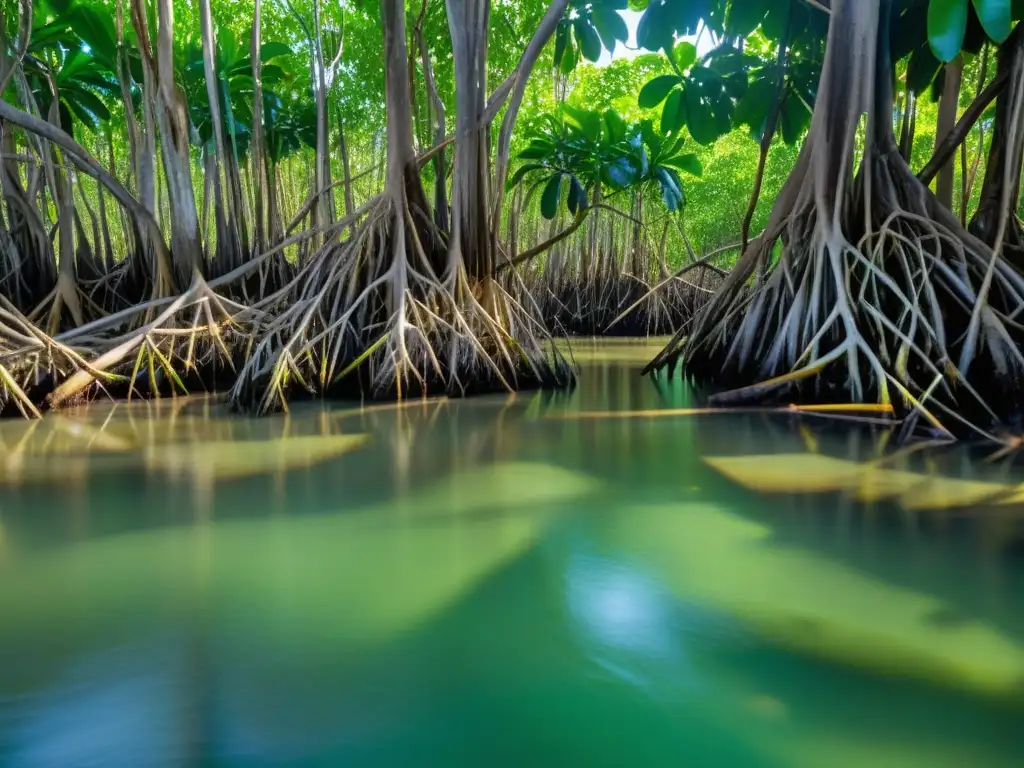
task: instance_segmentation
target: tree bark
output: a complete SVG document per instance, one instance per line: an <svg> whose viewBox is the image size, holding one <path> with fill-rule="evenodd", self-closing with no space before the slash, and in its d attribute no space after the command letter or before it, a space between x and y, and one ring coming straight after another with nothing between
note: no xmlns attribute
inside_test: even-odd
<svg viewBox="0 0 1024 768"><path fill-rule="evenodd" d="M789 12L782 38L779 43L779 49L776 64L778 71L774 98L761 139L758 164L751 198L742 223L741 234L742 250L746 250L749 240L750 229L760 196L767 160L776 131L781 110L785 86L786 71L788 64L789 39L792 23L792 11Z"/></svg>
<svg viewBox="0 0 1024 768"><path fill-rule="evenodd" d="M327 98L326 65L323 49L321 14L321 0L314 0L314 69L317 122L316 131L317 138L316 157L316 191L319 195L317 223L322 226L333 222L335 217L333 193L328 189L331 185L331 174Z"/></svg>
<svg viewBox="0 0 1024 768"><path fill-rule="evenodd" d="M212 127L214 151L207 154L204 171L212 184L214 213L217 224L216 231L216 248L222 254L235 246L228 230L228 222L233 218L224 193L224 162L226 158L226 151L220 107L220 100L215 61L216 42L213 29L210 0L200 0L200 21L202 41L202 53L205 84Z"/></svg>
<svg viewBox="0 0 1024 768"><path fill-rule="evenodd" d="M429 51L425 42L422 28L427 9L427 0L424 0L416 27L415 34L419 47L429 97L428 104L428 115L432 116L434 124L434 142L437 146L446 140L446 111L443 101L438 93ZM450 227L448 207L446 153L442 148L433 159L435 176L434 189L434 222L442 232L447 232Z"/></svg>
<svg viewBox="0 0 1024 768"><path fill-rule="evenodd" d="M945 83L940 103L935 146L937 150L941 147L946 138L951 134L955 126L958 110L963 68L963 57L958 58L946 65ZM936 183L936 196L941 204L952 212L955 163L951 158L940 170Z"/></svg>
<svg viewBox="0 0 1024 768"><path fill-rule="evenodd" d="M253 90L253 114L252 137L250 152L251 170L253 182L254 214L254 244L256 253L263 253L268 245L267 234L266 211L268 181L264 161L265 143L261 48L262 44L262 0L254 0L253 28L250 40L250 56L252 64Z"/></svg>
<svg viewBox="0 0 1024 768"><path fill-rule="evenodd" d="M1020 172L1024 158L1024 136L1020 130L1014 135L1012 124L1014 119L1013 106L1018 97L1015 92L1014 71L1020 67L1024 51L1024 35L1020 25L999 50L997 61L997 78L1006 77L1009 83L997 100L993 132L978 208L970 224L970 231L991 246L996 247L1004 213L1008 213L1010 224L1005 233L1013 247L1005 256L1019 268L1024 267L1024 254L1019 252L1020 231L1016 211L1020 198ZM1003 211L1004 199L1008 200L1011 210ZM1014 169L1007 180L1006 167Z"/></svg>
<svg viewBox="0 0 1024 768"><path fill-rule="evenodd" d="M487 59L490 0L446 0L454 61L456 105L456 135L452 187L452 225L450 243L450 266L462 260L472 281L492 274L495 268L488 214L490 197L489 151L487 138L488 128L483 122L487 101Z"/></svg>
<svg viewBox="0 0 1024 768"><path fill-rule="evenodd" d="M193 274L199 271L202 260L202 243L191 175L187 106L184 97L175 81L173 38L173 0L158 0L158 26L155 59L149 33L144 0L132 0L132 18L138 40L144 72L148 78L156 83L157 121L160 127L162 156L170 207L171 229L171 254L183 282L189 282Z"/></svg>
<svg viewBox="0 0 1024 768"><path fill-rule="evenodd" d="M541 53L556 30L568 7L569 0L552 0L538 28L520 59L512 76L510 87L511 97L499 131L496 153L495 169L493 186L495 197L492 213L491 229L496 232L503 212L505 189L509 165L512 134L531 74ZM491 96L491 104L502 101L495 96Z"/></svg>

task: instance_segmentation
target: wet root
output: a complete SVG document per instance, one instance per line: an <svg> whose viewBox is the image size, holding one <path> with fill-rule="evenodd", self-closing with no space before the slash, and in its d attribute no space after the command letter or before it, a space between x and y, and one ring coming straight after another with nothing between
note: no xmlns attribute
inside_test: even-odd
<svg viewBox="0 0 1024 768"><path fill-rule="evenodd" d="M328 243L317 252L293 282L276 315L258 329L259 338L230 395L230 403L239 410L263 413L285 408L297 388L311 396L393 399L439 395L461 396L478 392L567 385L573 378L568 362L552 347L545 349L546 333L533 308L526 308L492 278L471 284L459 259L451 260L447 275L437 275L431 266L443 241L424 212L409 205L404 192L387 192L373 203L353 237L344 243Z"/></svg>

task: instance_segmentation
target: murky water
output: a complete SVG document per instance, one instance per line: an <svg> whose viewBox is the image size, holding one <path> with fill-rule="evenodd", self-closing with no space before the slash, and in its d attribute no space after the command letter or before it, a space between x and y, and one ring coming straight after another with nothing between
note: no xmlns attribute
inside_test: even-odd
<svg viewBox="0 0 1024 768"><path fill-rule="evenodd" d="M1023 479L1002 462L981 463L959 451L914 455L864 469L884 448L884 434L869 426L772 414L664 415L693 405L684 385L639 377L656 344L622 341L575 347L583 370L572 395L503 397L354 410L308 406L266 421L233 419L202 400L88 409L28 425L0 426L0 766L26 766L641 765L956 768L1024 765L1024 504L1014 498Z"/></svg>

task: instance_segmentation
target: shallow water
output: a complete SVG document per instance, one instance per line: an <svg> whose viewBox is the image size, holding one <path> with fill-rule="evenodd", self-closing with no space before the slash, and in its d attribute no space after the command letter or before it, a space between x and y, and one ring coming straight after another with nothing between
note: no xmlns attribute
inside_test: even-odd
<svg viewBox="0 0 1024 768"><path fill-rule="evenodd" d="M97 407L30 424L0 426L0 766L644 765L853 767L1018 766L1024 764L1024 552L1020 504L985 501L935 510L952 486L922 482L940 475L1010 489L1024 479L1000 463L981 463L959 451L909 456L893 465L902 472L835 488L814 454L865 462L885 447L883 430L825 419L766 414L657 415L695 404L684 384L639 377L658 344L622 340L573 345L581 368L580 387L570 395L501 397L363 409L306 406L270 420L234 419L202 399ZM765 457L725 473L702 459L753 455ZM775 494L752 490L773 482Z"/></svg>

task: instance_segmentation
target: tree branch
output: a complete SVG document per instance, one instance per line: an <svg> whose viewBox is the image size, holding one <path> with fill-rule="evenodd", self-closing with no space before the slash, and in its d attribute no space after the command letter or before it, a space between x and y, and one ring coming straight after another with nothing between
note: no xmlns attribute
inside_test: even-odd
<svg viewBox="0 0 1024 768"><path fill-rule="evenodd" d="M578 212L572 224L556 235L517 256L498 265L495 272L499 273L506 269L530 260L539 255L570 236L580 228L588 216L590 209L586 208Z"/></svg>
<svg viewBox="0 0 1024 768"><path fill-rule="evenodd" d="M974 99L954 128L918 175L918 179L927 186L951 158L957 149L966 139L970 132L989 106L1005 88L1009 80L1008 72L1003 71Z"/></svg>
<svg viewBox="0 0 1024 768"><path fill-rule="evenodd" d="M115 199L131 212L133 216L149 230L151 240L160 257L170 259L169 253L158 224L150 212L137 200L83 147L64 131L49 123L14 107L0 99L0 120L7 121L58 145L65 150L72 162L84 172L96 179L111 192Z"/></svg>

